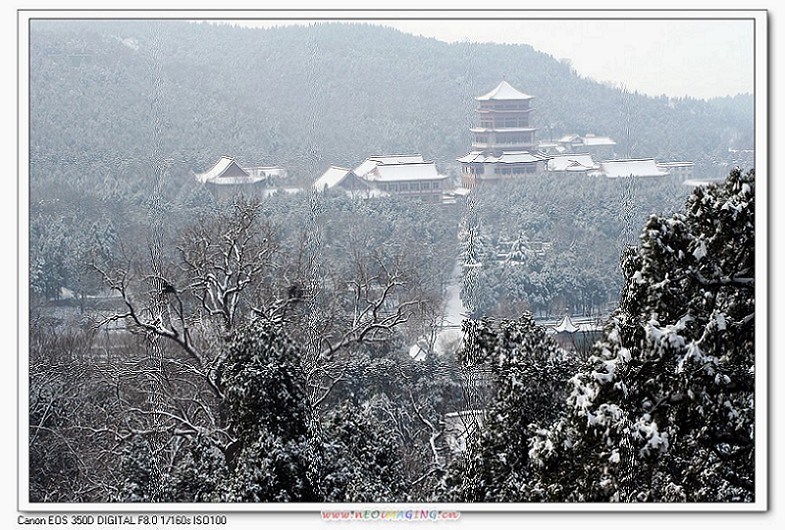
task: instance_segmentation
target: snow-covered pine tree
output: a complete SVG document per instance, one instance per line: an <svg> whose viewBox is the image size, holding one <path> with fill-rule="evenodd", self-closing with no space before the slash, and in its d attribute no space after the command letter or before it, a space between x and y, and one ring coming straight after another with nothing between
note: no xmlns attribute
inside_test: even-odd
<svg viewBox="0 0 785 530"><path fill-rule="evenodd" d="M697 188L687 201L684 212L666 218L651 216L643 231L639 246L624 255L622 267L626 279L621 302L587 364L571 379L566 416L538 433L529 452L537 478L527 487L532 498L550 501L753 502L755 490L754 434L755 346L754 312L755 188L754 171L733 170L723 185Z"/></svg>
<svg viewBox="0 0 785 530"><path fill-rule="evenodd" d="M490 265L490 245L482 231L477 199L470 195L467 201L467 208L459 228L459 241L461 253L462 279L462 286L460 295L464 305L472 316L476 316L477 312L481 310L482 305L481 298L487 288L486 273L484 272Z"/></svg>
<svg viewBox="0 0 785 530"><path fill-rule="evenodd" d="M180 452L182 455L173 466L171 477L171 493L172 499L168 502L208 502L213 500L217 486L226 477L227 471L224 452L207 437L200 434L186 441Z"/></svg>
<svg viewBox="0 0 785 530"><path fill-rule="evenodd" d="M322 462L320 454L320 439L300 362L300 350L286 336L278 323L260 319L252 324L236 329L229 344L222 380L229 423L236 439L236 446L228 460L228 476L217 488L217 500L225 502L320 502L319 484Z"/></svg>
<svg viewBox="0 0 785 530"><path fill-rule="evenodd" d="M120 502L139 502L143 503L160 502L168 500L166 496L170 488L167 487L167 476L160 468L158 460L154 454L148 441L141 434L135 434L130 437L129 443L124 447L121 458L121 474L122 478L117 492L113 500Z"/></svg>
<svg viewBox="0 0 785 530"><path fill-rule="evenodd" d="M401 440L391 428L373 413L368 403L358 406L346 401L328 413L323 421L325 445L325 471L322 488L327 502L379 503L407 501L408 484L405 479L402 461Z"/></svg>
<svg viewBox="0 0 785 530"><path fill-rule="evenodd" d="M521 502L527 500L522 496L523 486L527 481L528 449L532 431L529 425L537 421L549 421L557 418L566 397L566 382L576 369L576 362L568 357L535 321L529 313L516 320L466 320L463 325L465 344L462 357L462 365L468 369L483 368L491 373L495 392L493 404L483 415L484 420L477 436L469 442L467 452L452 463L445 481L446 498L458 502Z"/></svg>

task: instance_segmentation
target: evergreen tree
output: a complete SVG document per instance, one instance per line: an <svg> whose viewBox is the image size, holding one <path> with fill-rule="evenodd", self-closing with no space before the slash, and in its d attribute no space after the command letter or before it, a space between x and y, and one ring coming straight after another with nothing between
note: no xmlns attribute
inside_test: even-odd
<svg viewBox="0 0 785 530"><path fill-rule="evenodd" d="M482 367L491 372L495 393L494 406L485 411L483 424L470 444L465 458L454 461L446 479L447 495L455 501L476 502L520 502L526 500L523 495L527 474L529 440L533 433L531 425L538 421L551 421L557 417L565 397L566 382L577 366L533 320L530 314L525 314L519 320L497 320L464 321L465 345L462 362L467 369Z"/></svg>
<svg viewBox="0 0 785 530"><path fill-rule="evenodd" d="M204 502L212 500L218 484L226 477L227 471L224 453L208 438L201 436L197 436L187 442L183 455L173 468L171 482L172 488L171 492L172 498L170 502Z"/></svg>
<svg viewBox="0 0 785 530"><path fill-rule="evenodd" d="M628 252L623 261L625 284L621 303L587 364L571 380L566 415L547 429L540 430L530 452L538 477L530 486L532 497L550 501L691 501L696 502L753 501L755 489L754 460L754 395L755 379L754 288L755 212L753 171L744 174L735 169L722 186L698 187L687 201L685 211L668 218L651 217L643 231L639 247Z"/></svg>
<svg viewBox="0 0 785 530"><path fill-rule="evenodd" d="M459 228L459 237L461 253L462 279L461 298L470 315L475 317L482 313L486 305L482 300L487 297L489 289L488 271L492 264L492 257L488 242L482 231L476 198L470 196L467 202L467 210Z"/></svg>
<svg viewBox="0 0 785 530"><path fill-rule="evenodd" d="M141 434L136 434L131 437L130 442L123 450L121 464L122 482L115 500L119 502L140 502L144 503L159 502L166 500L164 496L171 489L166 486L166 475L162 471L148 441Z"/></svg>
<svg viewBox="0 0 785 530"><path fill-rule="evenodd" d="M320 468L322 461L319 449L319 434L306 388L305 378L300 367L300 352L293 342L286 337L278 323L261 320L236 330L229 344L222 380L225 396L226 409L236 441L227 458L228 476L216 489L219 500L227 502L278 502L293 501L316 502L322 499L319 489Z"/></svg>
<svg viewBox="0 0 785 530"><path fill-rule="evenodd" d="M382 419L375 416L367 403L362 407L345 402L326 415L323 423L325 440L325 475L323 486L326 502L362 502L366 503L401 502L406 500L407 486L401 461L402 451L400 440L394 431L388 428Z"/></svg>

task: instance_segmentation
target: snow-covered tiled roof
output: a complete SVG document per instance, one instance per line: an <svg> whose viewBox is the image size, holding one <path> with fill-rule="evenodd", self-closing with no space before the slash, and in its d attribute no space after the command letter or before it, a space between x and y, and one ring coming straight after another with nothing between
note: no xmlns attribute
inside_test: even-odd
<svg viewBox="0 0 785 530"><path fill-rule="evenodd" d="M557 141L560 143L567 143L574 142L580 139L579 135L574 134L570 134L564 136Z"/></svg>
<svg viewBox="0 0 785 530"><path fill-rule="evenodd" d="M313 188L320 192L338 185L342 182L345 177L349 174L351 170L335 166L332 166L314 182Z"/></svg>
<svg viewBox="0 0 785 530"><path fill-rule="evenodd" d="M475 99L479 101L498 100L512 100L533 99L533 96L522 93L503 80L498 86L489 92L481 96L475 97Z"/></svg>
<svg viewBox="0 0 785 530"><path fill-rule="evenodd" d="M547 154L554 153L565 153L568 149L562 144L551 142L540 142L537 146L538 150Z"/></svg>
<svg viewBox="0 0 785 530"><path fill-rule="evenodd" d="M569 134L564 136L557 141L560 143L581 143L585 146L592 147L611 146L616 145L616 142L609 137L605 136L598 136L594 134L588 133L582 137L575 134Z"/></svg>
<svg viewBox="0 0 785 530"><path fill-rule="evenodd" d="M365 174L364 177L367 181L378 182L412 181L423 180L435 180L446 179L447 175L439 175L433 162L418 163L392 164L389 165L379 164L373 170Z"/></svg>
<svg viewBox="0 0 785 530"><path fill-rule="evenodd" d="M588 134L582 138L584 146L596 147L603 146L611 146L616 145L616 142L609 137L605 136L597 136L592 134Z"/></svg>
<svg viewBox="0 0 785 530"><path fill-rule="evenodd" d="M248 173L237 165L237 164L233 157L223 156L211 169L204 173L195 174L198 181L203 182L211 181L217 178L221 178L224 173L230 168L235 167L248 177ZM230 177L222 177L226 179Z"/></svg>
<svg viewBox="0 0 785 530"><path fill-rule="evenodd" d="M594 162L590 154L579 154L565 154L551 155L551 158L548 162L548 171L586 171L600 168L598 164Z"/></svg>
<svg viewBox="0 0 785 530"><path fill-rule="evenodd" d="M480 151L474 151L455 159L459 162L465 163L480 162L484 162L486 157Z"/></svg>
<svg viewBox="0 0 785 530"><path fill-rule="evenodd" d="M256 184L254 183L265 181L266 177L262 175L247 176L217 177L200 181L215 185L237 185Z"/></svg>
<svg viewBox="0 0 785 530"><path fill-rule="evenodd" d="M633 177L652 177L668 175L668 172L658 167L653 158L647 158L645 159L635 159L613 160L599 162L601 170L608 178Z"/></svg>
<svg viewBox="0 0 785 530"><path fill-rule="evenodd" d="M417 163L421 163L425 162L421 154L415 154L411 155L391 155L373 156L369 157L369 160L377 161L382 164L396 164Z"/></svg>
<svg viewBox="0 0 785 530"><path fill-rule="evenodd" d="M536 152L534 153L527 151L505 151L499 156L489 155L479 151L473 151L456 160L464 163L498 163L507 164L536 162L550 159L551 157L543 153Z"/></svg>
<svg viewBox="0 0 785 530"><path fill-rule="evenodd" d="M573 323L569 315L570 314L566 314L562 320L558 325L553 328L558 333L566 332L567 333L572 333L577 332L579 328L573 324Z"/></svg>
<svg viewBox="0 0 785 530"><path fill-rule="evenodd" d="M549 155L542 154L537 152L533 153L526 151L519 151L515 152L503 152L494 162L505 164L525 163L542 161L550 159Z"/></svg>
<svg viewBox="0 0 785 530"><path fill-rule="evenodd" d="M364 178L377 167L381 165L393 165L417 163L425 163L425 162L421 154L414 154L412 155L378 155L372 156L367 159L354 170L354 173L359 177Z"/></svg>
<svg viewBox="0 0 785 530"><path fill-rule="evenodd" d="M365 178L365 176L376 168L380 163L376 161L371 159L367 159L354 170L355 174L362 178Z"/></svg>
<svg viewBox="0 0 785 530"><path fill-rule="evenodd" d="M276 166L254 166L250 167L241 168L251 175L257 175L269 177L273 177L284 178L288 177L287 170L284 168Z"/></svg>
<svg viewBox="0 0 785 530"><path fill-rule="evenodd" d="M664 168L683 168L694 167L694 163L689 161L682 161L678 162L657 162L657 166Z"/></svg>
<svg viewBox="0 0 785 530"><path fill-rule="evenodd" d="M426 162L420 154L413 155L392 155L372 156L367 159L354 170L355 175L365 180L375 182L392 181L440 180L448 177L444 175L439 175L433 162Z"/></svg>

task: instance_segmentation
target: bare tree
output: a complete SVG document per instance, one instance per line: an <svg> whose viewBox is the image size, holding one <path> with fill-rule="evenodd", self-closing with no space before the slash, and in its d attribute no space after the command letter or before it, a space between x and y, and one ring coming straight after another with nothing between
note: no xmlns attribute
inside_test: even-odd
<svg viewBox="0 0 785 530"><path fill-rule="evenodd" d="M340 263L322 259L317 226L318 204L312 204L313 221L305 225L299 244L285 250L275 227L261 219L258 204L237 203L231 211L201 221L183 232L176 245L176 259L150 272L127 263L122 267L97 267L107 285L118 294L124 309L108 316L102 324L124 323L128 330L149 340L162 340L166 343L159 366L135 367L165 395L163 400L145 400L137 396L122 398L130 419L125 426L128 432L143 432L152 425L169 436L206 436L228 453L236 440L223 408L222 370L226 359L226 340L239 323L261 318L277 320L291 337L302 345L302 365L313 405L319 407L343 378L353 348L386 341L413 315L422 310L421 293L410 285L411 276L403 249L378 247L367 253L342 254Z"/></svg>

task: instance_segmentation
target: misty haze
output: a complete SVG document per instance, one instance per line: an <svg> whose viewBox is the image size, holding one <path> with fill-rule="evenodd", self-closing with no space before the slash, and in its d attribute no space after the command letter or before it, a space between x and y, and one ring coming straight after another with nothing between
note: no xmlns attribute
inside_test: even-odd
<svg viewBox="0 0 785 530"><path fill-rule="evenodd" d="M449 43L364 23L329 23L260 28L170 20L32 20L29 26L29 389L27 494L30 503L553 503L756 503L755 433L755 137L752 93L720 98L654 97L579 75L570 64L523 44Z"/></svg>

